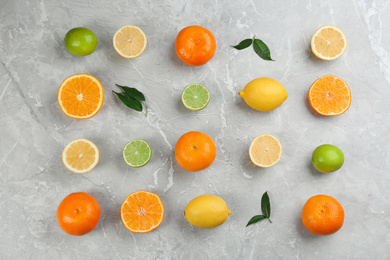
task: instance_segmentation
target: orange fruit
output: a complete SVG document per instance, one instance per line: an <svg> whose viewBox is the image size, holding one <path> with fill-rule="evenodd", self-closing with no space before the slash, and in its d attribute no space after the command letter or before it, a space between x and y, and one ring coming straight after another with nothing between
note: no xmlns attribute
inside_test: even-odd
<svg viewBox="0 0 390 260"><path fill-rule="evenodd" d="M311 39L311 48L314 54L319 58L323 60L334 60L338 58L345 52L347 45L347 40L345 35L343 31L337 27L331 25L327 25L319 28L313 35Z"/></svg>
<svg viewBox="0 0 390 260"><path fill-rule="evenodd" d="M60 86L57 97L59 105L63 112L68 116L72 118L79 119L86 119L91 117L95 115L101 108L103 103L104 95L103 88L100 82L94 77L90 75L86 74L77 74L69 77L64 80Z"/></svg>
<svg viewBox="0 0 390 260"><path fill-rule="evenodd" d="M180 31L176 39L175 44L175 48L177 56L185 63L192 66L198 66L202 65L206 63L214 56L216 49L216 41L214 35L207 29L203 27L199 26L188 26Z"/></svg>
<svg viewBox="0 0 390 260"><path fill-rule="evenodd" d="M136 58L141 55L144 51L146 47L147 43L147 39L145 33L139 27L131 25L127 25L120 28L115 34L113 38L113 45L118 54L125 58L130 59Z"/></svg>
<svg viewBox="0 0 390 260"><path fill-rule="evenodd" d="M95 228L98 223L100 216L100 208L95 198L87 193L83 192L77 192L69 195L61 202L57 210L57 220L60 227L67 233L71 235L81 236L90 232Z"/></svg>
<svg viewBox="0 0 390 260"><path fill-rule="evenodd" d="M311 86L308 93L308 97L310 104L315 111L322 115L327 116L335 116L343 114L350 107L351 101L351 93L350 89L344 80L335 76L331 75L326 75L316 80Z"/></svg>
<svg viewBox="0 0 390 260"><path fill-rule="evenodd" d="M138 191L131 194L126 198L121 207L120 212L122 222L129 231L137 233L146 233L151 231L158 227L161 223L163 219L164 215L164 207L158 195L151 192L145 191Z"/></svg>
<svg viewBox="0 0 390 260"><path fill-rule="evenodd" d="M176 144L175 149L175 157L180 166L185 169L193 172L202 170L210 166L213 162L216 156L216 148L215 144L211 138L207 135L203 133L195 131L192 131L187 133L180 137Z"/></svg>
<svg viewBox="0 0 390 260"><path fill-rule="evenodd" d="M263 134L256 137L252 142L249 149L249 153L251 161L257 166L261 167L266 168L270 167L274 165L280 160L282 153L282 147L279 141L275 136L268 134Z"/></svg>
<svg viewBox="0 0 390 260"><path fill-rule="evenodd" d="M302 211L302 221L306 228L311 232L318 235L328 235L332 234L336 232L342 227L344 220L344 212L343 208L339 202L334 198L330 196L324 195L317 195L310 198L305 204Z"/></svg>

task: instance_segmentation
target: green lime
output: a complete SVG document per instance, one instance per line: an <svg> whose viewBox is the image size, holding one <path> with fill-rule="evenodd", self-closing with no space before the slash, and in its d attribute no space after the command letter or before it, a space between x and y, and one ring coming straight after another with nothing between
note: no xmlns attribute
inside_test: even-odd
<svg viewBox="0 0 390 260"><path fill-rule="evenodd" d="M312 157L312 163L315 169L323 173L328 173L333 172L341 168L344 162L344 155L342 151L337 147L333 145L327 144L326 144L318 146L313 152Z"/></svg>
<svg viewBox="0 0 390 260"><path fill-rule="evenodd" d="M75 55L80 56L85 56L90 54L94 52L98 43L97 38L94 32L86 28L81 27L77 27L70 30L66 35L64 40L65 44L65 46L69 52Z"/></svg>
<svg viewBox="0 0 390 260"><path fill-rule="evenodd" d="M135 139L137 140L133 140L126 144L123 151L123 156L126 163L131 166L137 168L137 167L141 167L145 165L150 161L152 153L151 149L149 145L146 141L139 139Z"/></svg>
<svg viewBox="0 0 390 260"><path fill-rule="evenodd" d="M184 90L182 94L182 101L185 107L190 110L195 111L201 110L202 109L207 106L210 100L210 93L209 91L204 85L200 84L193 83L193 84L188 85Z"/></svg>

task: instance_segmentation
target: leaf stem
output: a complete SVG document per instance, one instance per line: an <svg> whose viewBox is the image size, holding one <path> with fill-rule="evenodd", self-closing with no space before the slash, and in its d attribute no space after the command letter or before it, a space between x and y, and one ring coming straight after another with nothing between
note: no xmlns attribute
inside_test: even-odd
<svg viewBox="0 0 390 260"><path fill-rule="evenodd" d="M271 223L273 222L269 219L271 218L268 218L269 222Z"/></svg>

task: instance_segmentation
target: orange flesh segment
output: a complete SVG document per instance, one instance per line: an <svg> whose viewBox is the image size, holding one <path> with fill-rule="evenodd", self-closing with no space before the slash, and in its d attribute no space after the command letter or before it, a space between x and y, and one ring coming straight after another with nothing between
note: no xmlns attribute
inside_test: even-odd
<svg viewBox="0 0 390 260"><path fill-rule="evenodd" d="M351 93L349 88L345 82L341 79L335 76L327 75L315 81L309 91L309 99L310 103L315 110L319 113L323 115L339 115L345 112L349 108L351 101Z"/></svg>
<svg viewBox="0 0 390 260"><path fill-rule="evenodd" d="M73 118L78 118L80 119L89 118L96 114L100 109L102 105L103 101L103 89L100 83L97 79L92 76L85 74L81 74L77 75L74 75L65 80L61 85L59 90L58 99L59 104L64 113L69 116Z"/></svg>
<svg viewBox="0 0 390 260"><path fill-rule="evenodd" d="M154 229L160 225L162 221L164 214L164 208L162 203L160 199L156 194L149 192L144 191L140 191L131 194L125 201L122 205L121 210L121 217L123 222L127 229L133 232L141 233L145 233L150 231Z"/></svg>

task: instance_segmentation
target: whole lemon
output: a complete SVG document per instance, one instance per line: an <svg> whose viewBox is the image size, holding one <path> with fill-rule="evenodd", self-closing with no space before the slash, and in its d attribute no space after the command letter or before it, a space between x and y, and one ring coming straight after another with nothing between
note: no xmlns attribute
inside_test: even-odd
<svg viewBox="0 0 390 260"><path fill-rule="evenodd" d="M246 85L244 89L238 93L250 107L260 111L270 111L280 106L287 98L288 94L283 85L278 81L274 79L265 77L261 77L253 80Z"/></svg>
<svg viewBox="0 0 390 260"><path fill-rule="evenodd" d="M195 198L189 202L185 210L184 214L189 223L197 227L204 228L214 228L224 223L231 212L227 207L226 202L221 198L217 196L213 195L202 195Z"/></svg>

